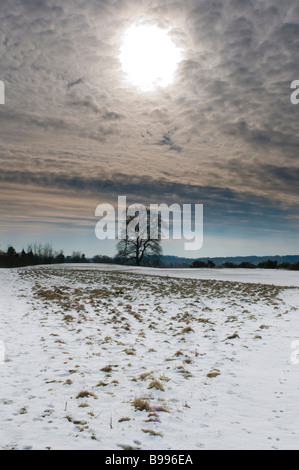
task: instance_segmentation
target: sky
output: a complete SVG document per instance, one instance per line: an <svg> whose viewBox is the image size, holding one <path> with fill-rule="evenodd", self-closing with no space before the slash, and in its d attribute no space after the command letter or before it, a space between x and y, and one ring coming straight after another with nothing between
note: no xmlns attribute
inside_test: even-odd
<svg viewBox="0 0 299 470"><path fill-rule="evenodd" d="M10 0L0 5L0 79L5 85L5 105L0 105L0 249L6 250L10 243L20 250L35 242L51 243L56 250L63 249L67 255L77 249L89 256L97 254L115 255L115 242L98 240L95 235L97 205L105 203L116 205L118 196L126 196L129 203L156 204L204 204L204 243L200 251L185 251L182 242L170 241L164 244L164 253L193 258L197 257L298 254L299 203L299 107L291 103L291 83L299 78L299 5L297 0L80 0ZM146 91L128 81L120 55L126 32L133 25L152 26L164 31L181 55L171 84ZM135 59L136 70L146 64Z"/></svg>

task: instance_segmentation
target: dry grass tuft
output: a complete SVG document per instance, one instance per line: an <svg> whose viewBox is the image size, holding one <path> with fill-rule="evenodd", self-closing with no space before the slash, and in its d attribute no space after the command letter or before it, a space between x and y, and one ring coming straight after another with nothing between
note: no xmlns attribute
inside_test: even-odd
<svg viewBox="0 0 299 470"><path fill-rule="evenodd" d="M164 391L164 387L163 387L162 383L157 380L154 380L149 384L148 389L152 389L155 388L157 390Z"/></svg>
<svg viewBox="0 0 299 470"><path fill-rule="evenodd" d="M156 436L163 437L163 433L154 431L155 430L147 429L142 429L142 432L150 434L152 436Z"/></svg>
<svg viewBox="0 0 299 470"><path fill-rule="evenodd" d="M85 390L80 392L79 393L76 397L77 399L81 398L85 398L94 397L96 400L97 396L92 392L90 392Z"/></svg>
<svg viewBox="0 0 299 470"><path fill-rule="evenodd" d="M145 411L149 412L152 411L152 408L149 402L149 400L142 398L135 398L132 403L132 404L135 409L135 411Z"/></svg>

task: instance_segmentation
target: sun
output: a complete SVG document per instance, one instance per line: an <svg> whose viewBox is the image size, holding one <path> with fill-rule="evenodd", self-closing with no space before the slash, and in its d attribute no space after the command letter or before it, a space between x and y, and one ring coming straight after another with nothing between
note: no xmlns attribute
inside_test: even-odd
<svg viewBox="0 0 299 470"><path fill-rule="evenodd" d="M170 85L174 82L176 71L179 63L182 59L182 50L176 46L169 34L169 30L162 29L155 25L142 25L134 24L125 31L120 49L120 53L119 57L127 83L135 87L142 92L148 92L160 88L164 88Z"/></svg>

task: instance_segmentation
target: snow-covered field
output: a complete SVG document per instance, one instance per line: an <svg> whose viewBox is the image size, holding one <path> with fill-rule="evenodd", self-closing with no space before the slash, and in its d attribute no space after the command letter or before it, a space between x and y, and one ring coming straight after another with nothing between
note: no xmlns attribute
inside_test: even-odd
<svg viewBox="0 0 299 470"><path fill-rule="evenodd" d="M259 270L161 270L98 265L39 267L0 271L0 413L0 449L153 449L157 450L226 449L298 449L299 393L299 366L294 341L299 341L299 273ZM1 352L5 346L4 362Z"/></svg>

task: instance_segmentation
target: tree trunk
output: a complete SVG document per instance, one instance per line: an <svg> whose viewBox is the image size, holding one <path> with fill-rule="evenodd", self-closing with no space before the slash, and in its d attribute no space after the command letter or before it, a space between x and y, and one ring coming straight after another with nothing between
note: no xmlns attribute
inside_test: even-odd
<svg viewBox="0 0 299 470"><path fill-rule="evenodd" d="M137 240L136 249L136 266L139 266L140 265L139 250L139 240Z"/></svg>

